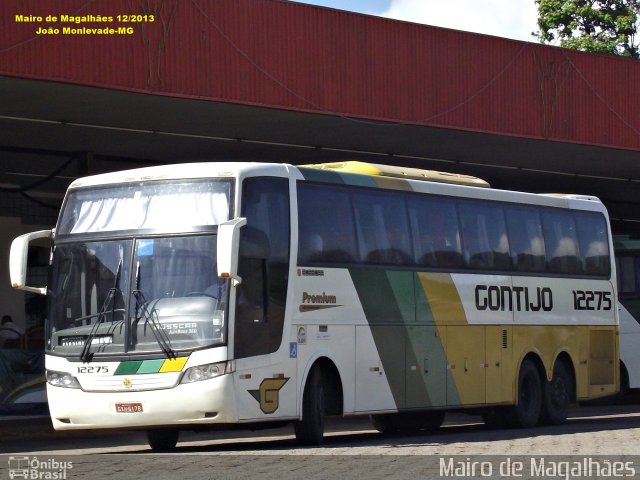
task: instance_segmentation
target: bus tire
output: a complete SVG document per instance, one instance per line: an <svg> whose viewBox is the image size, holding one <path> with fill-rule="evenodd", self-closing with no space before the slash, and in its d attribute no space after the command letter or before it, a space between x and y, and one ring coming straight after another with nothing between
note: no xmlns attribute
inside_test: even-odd
<svg viewBox="0 0 640 480"><path fill-rule="evenodd" d="M374 428L384 435L403 434L415 434L421 429L424 421L422 413L406 412L400 412L391 414L373 415L370 417Z"/></svg>
<svg viewBox="0 0 640 480"><path fill-rule="evenodd" d="M392 420L391 414L380 414L376 415L370 415L370 420L373 426L376 430L384 435L389 435L395 433L396 429L394 424Z"/></svg>
<svg viewBox="0 0 640 480"><path fill-rule="evenodd" d="M630 394L630 383L629 374L627 369L624 363L620 360L620 396L624 396Z"/></svg>
<svg viewBox="0 0 640 480"><path fill-rule="evenodd" d="M147 431L148 443L153 451L164 452L173 450L176 447L179 435L179 430L171 428L161 428L159 429L151 429Z"/></svg>
<svg viewBox="0 0 640 480"><path fill-rule="evenodd" d="M516 427L523 428L529 428L535 426L539 421L542 408L542 386L539 372L535 364L530 360L526 360L521 364L518 380L518 393L517 404L512 409L512 414L511 419Z"/></svg>
<svg viewBox="0 0 640 480"><path fill-rule="evenodd" d="M302 419L294 423L295 436L299 444L306 445L319 445L323 442L325 414L325 398L322 371L319 365L315 363L310 372L305 387L303 396L302 415Z"/></svg>
<svg viewBox="0 0 640 480"><path fill-rule="evenodd" d="M396 431L402 434L414 434L420 431L423 425L424 419L423 414L419 412L401 412L392 415L390 420L395 430Z"/></svg>
<svg viewBox="0 0 640 480"><path fill-rule="evenodd" d="M510 407L491 407L482 411L482 417L485 424L488 428L493 429L502 429L507 428L514 426L514 422L509 421L511 412L509 411Z"/></svg>
<svg viewBox="0 0 640 480"><path fill-rule="evenodd" d="M428 432L434 432L440 428L444 421L445 415L445 411L431 411L423 414L423 418L422 429Z"/></svg>
<svg viewBox="0 0 640 480"><path fill-rule="evenodd" d="M562 361L556 361L553 370L552 380L544 383L543 399L541 417L541 423L549 425L558 425L562 424L566 421L568 413L568 408L570 403L572 390L572 381L566 367Z"/></svg>

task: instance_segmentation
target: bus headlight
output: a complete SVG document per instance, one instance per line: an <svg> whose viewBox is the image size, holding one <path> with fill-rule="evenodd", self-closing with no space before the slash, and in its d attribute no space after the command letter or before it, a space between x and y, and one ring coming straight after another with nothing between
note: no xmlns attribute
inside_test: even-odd
<svg viewBox="0 0 640 480"><path fill-rule="evenodd" d="M191 383L216 377L226 373L226 362L219 363L216 363L192 367L186 370L182 378L181 383Z"/></svg>
<svg viewBox="0 0 640 480"><path fill-rule="evenodd" d="M46 376L47 382L53 386L68 388L81 388L79 383L77 379L72 375L68 373L46 370Z"/></svg>

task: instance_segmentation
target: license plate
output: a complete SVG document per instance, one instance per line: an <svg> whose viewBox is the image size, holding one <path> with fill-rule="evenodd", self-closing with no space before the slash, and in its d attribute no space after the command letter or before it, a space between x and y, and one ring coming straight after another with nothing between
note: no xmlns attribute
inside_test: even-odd
<svg viewBox="0 0 640 480"><path fill-rule="evenodd" d="M115 404L116 413L138 413L143 412L143 408L141 403L119 403Z"/></svg>

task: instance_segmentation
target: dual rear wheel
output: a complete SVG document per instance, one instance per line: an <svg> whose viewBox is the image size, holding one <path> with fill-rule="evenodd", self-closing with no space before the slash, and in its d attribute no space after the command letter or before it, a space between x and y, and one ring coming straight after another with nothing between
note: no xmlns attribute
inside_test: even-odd
<svg viewBox="0 0 640 480"><path fill-rule="evenodd" d="M501 407L489 409L483 416L485 422L488 426L502 428L506 427L529 428L539 424L557 425L565 422L568 414L568 408L572 398L573 386L573 381L568 369L563 361L559 360L555 363L551 381L547 381L541 374L539 369L534 361L526 359L521 366L518 378L518 395L516 405L509 407Z"/></svg>

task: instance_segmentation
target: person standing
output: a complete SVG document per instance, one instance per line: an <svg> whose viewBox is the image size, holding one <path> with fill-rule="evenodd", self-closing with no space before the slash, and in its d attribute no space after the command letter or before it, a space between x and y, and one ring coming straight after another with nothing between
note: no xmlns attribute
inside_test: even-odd
<svg viewBox="0 0 640 480"><path fill-rule="evenodd" d="M3 315L0 326L0 348L6 348L10 346L14 347L19 345L19 341L22 337L24 335L24 331L21 327L14 323L12 317L9 315Z"/></svg>

